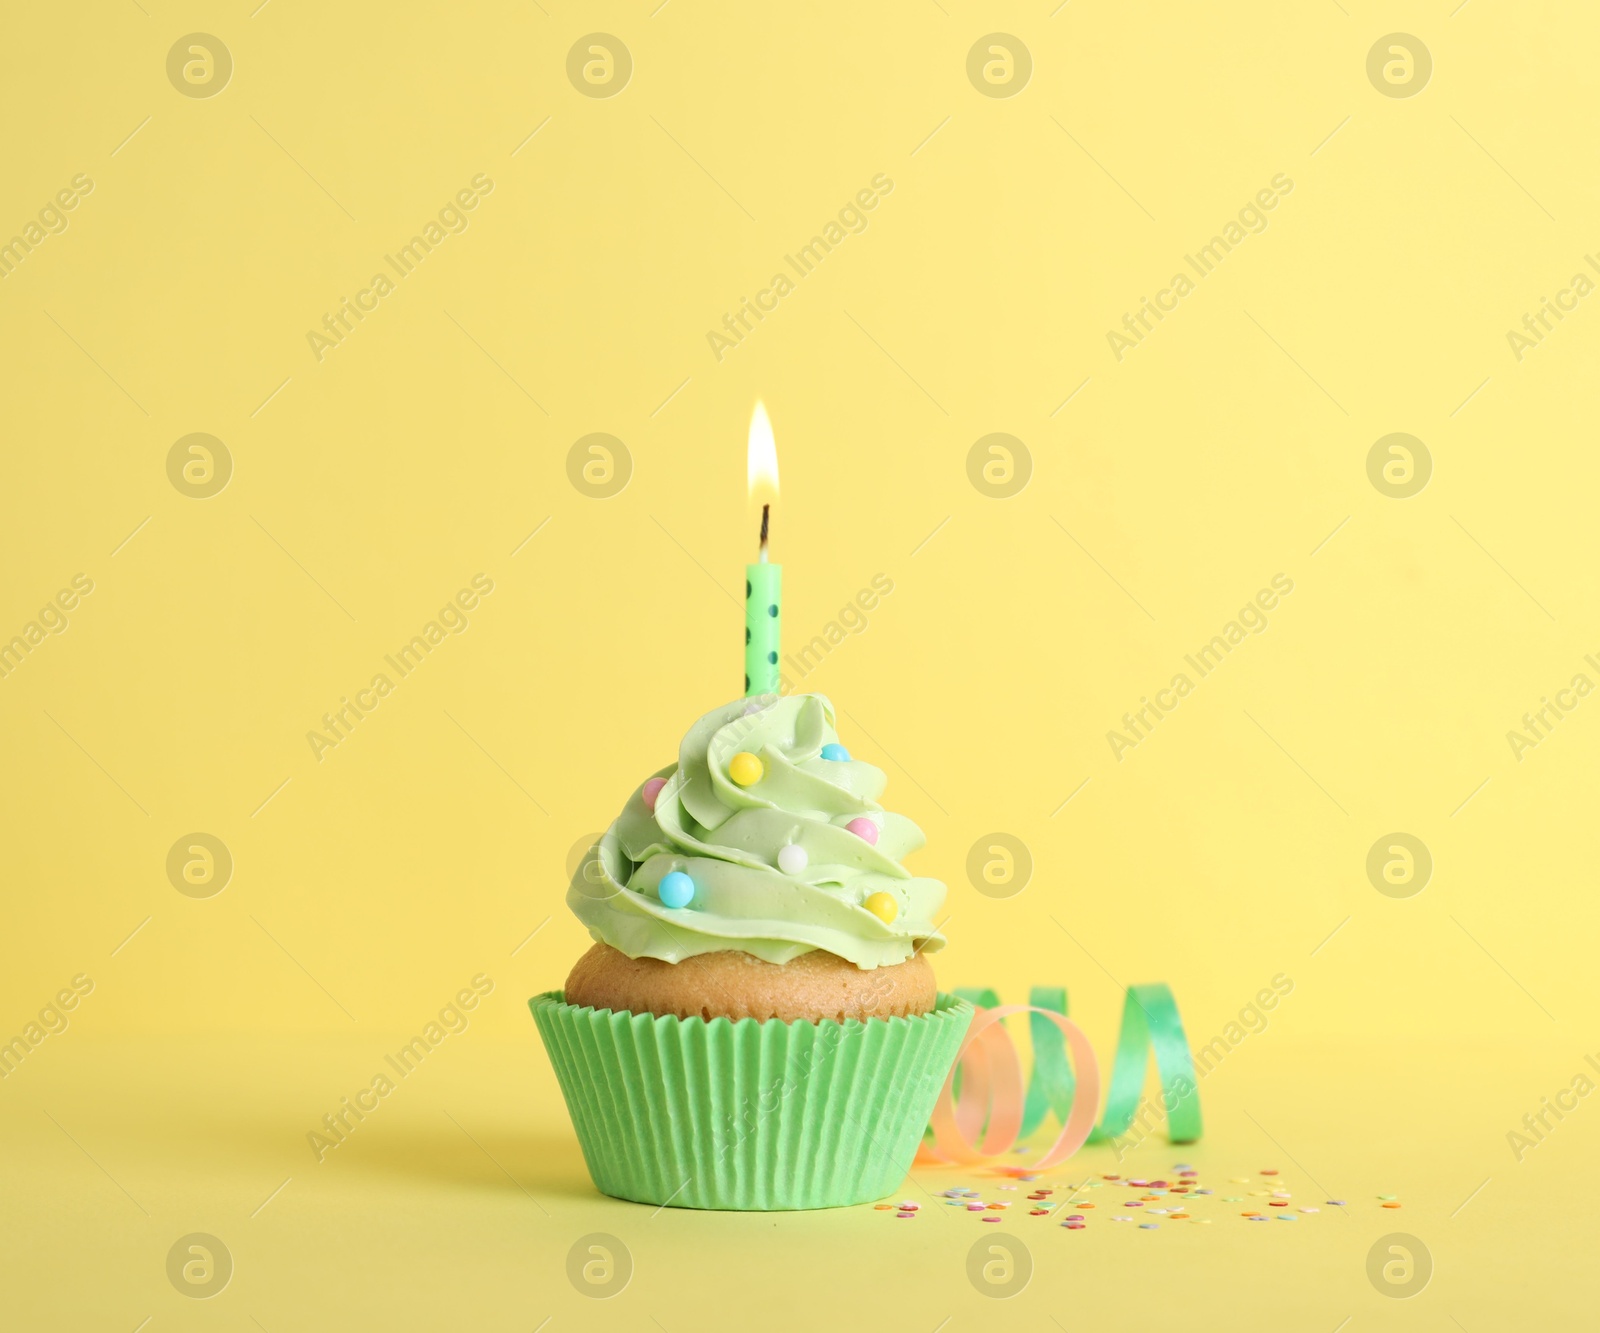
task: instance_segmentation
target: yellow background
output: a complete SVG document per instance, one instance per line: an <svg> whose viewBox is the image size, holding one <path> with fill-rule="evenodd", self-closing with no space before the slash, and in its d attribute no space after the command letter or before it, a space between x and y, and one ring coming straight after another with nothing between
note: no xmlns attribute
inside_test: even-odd
<svg viewBox="0 0 1600 1333"><path fill-rule="evenodd" d="M4 639L81 572L96 588L0 686L7 863L0 1035L16 1034L80 972L94 991L0 1086L8 1326L35 1328L659 1327L806 1326L819 1301L851 1326L1036 1328L1186 1310L1192 1327L1504 1328L1577 1315L1595 1206L1569 1184L1595 1167L1600 1104L1585 1103L1519 1163L1505 1139L1595 1051L1593 763L1600 701L1581 705L1518 762L1505 735L1600 650L1593 564L1592 376L1600 302L1584 301L1519 361L1505 338L1597 250L1595 14L1579 3L1034 4L328 6L105 1L7 16L0 239L18 232L79 172L95 188L0 286ZM1155 1173L1183 1156L1220 1181L1274 1164L1306 1194L1351 1200L1295 1226L1129 1227L1002 1224L1034 1247L1034 1284L1006 1303L976 1294L964 1266L980 1227L920 1194L975 1176L917 1172L923 1217L661 1215L594 1196L524 999L559 983L586 940L562 904L569 855L739 682L746 422L758 395L772 411L785 484L774 527L794 648L881 572L895 589L804 683L836 699L845 743L890 773L889 801L928 832L914 867L950 883L944 985L1066 985L1095 1044L1109 1055L1124 983L1169 981L1198 1046L1281 972L1295 990L1203 1085L1206 1140L1129 1159ZM304 1136L479 972L493 995L339 1151L317 1164ZM320 762L305 736L479 572L495 586L456 634ZM1137 748L1116 758L1106 734L1280 572L1294 593ZM894 188L843 245L719 362L705 336L880 172ZM306 337L480 172L494 187L433 255L320 362ZM1294 189L1226 261L1120 361L1106 338L1280 172ZM1437 1267L1421 1297L1387 1301L1365 1280L1367 1247L1391 1229L1422 1237ZM165 1280L167 1248L192 1230L222 1237L238 1268L221 1297L192 1303ZM620 1298L589 1302L565 1278L567 1248L596 1230L622 1237L638 1267ZM1393 900L1368 882L1367 850L1396 829L1423 840L1436 868L1420 895ZM195 830L221 838L236 865L224 892L194 900L168 882L168 849ZM232 52L231 82L214 98L181 97L165 73L172 43L198 30ZM1365 74L1369 47L1397 30L1427 45L1434 71L1416 97L1382 97ZM1021 39L1034 69L1017 96L982 97L965 74L968 48L995 30ZM634 70L617 96L582 97L565 74L573 42L598 30L627 45ZM168 481L168 451L191 431L221 438L233 461L227 488L196 500ZM597 500L568 480L573 443L598 431L624 441L632 473L621 494ZM967 852L996 830L1031 849L1032 881L1011 898L976 891ZM1393 431L1425 442L1433 476L1408 500L1368 481L1368 450ZM993 431L1025 442L1028 486L997 500L969 480L968 451ZM1097 1148L1064 1173L1119 1169Z"/></svg>

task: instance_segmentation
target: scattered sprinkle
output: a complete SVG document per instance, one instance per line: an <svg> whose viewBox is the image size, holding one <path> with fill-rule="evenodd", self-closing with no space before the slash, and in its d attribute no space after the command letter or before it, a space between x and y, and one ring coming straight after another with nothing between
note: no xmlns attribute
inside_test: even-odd
<svg viewBox="0 0 1600 1333"><path fill-rule="evenodd" d="M1227 1224L1227 1213L1198 1216L1209 1211L1204 1200L1245 1206L1238 1214L1244 1221L1303 1220L1321 1213L1322 1207L1293 1204L1294 1195L1278 1168L1262 1168L1258 1173L1261 1187L1230 1195L1219 1195L1214 1187L1202 1183L1200 1170L1188 1163L1175 1163L1166 1178L1101 1173L1097 1178L1051 1184L1034 1183L1024 1192L1016 1181L1038 1182L1040 1173L1001 1167L1005 1182L979 1181L980 1187L951 1186L930 1197L946 1206L974 1214L984 1223L1003 1223L1005 1211L1019 1204L1031 1218L1053 1217L1064 1230L1086 1229L1088 1212L1097 1206L1079 1197L1092 1190L1110 1187L1118 1191L1138 1191L1137 1196L1120 1200L1124 1212L1106 1213L1107 1220L1135 1224L1142 1230L1159 1230L1160 1219L1202 1225ZM894 1203L876 1203L876 1211L892 1211L898 1220L917 1218L924 1205L911 1198ZM1381 1207L1396 1209L1403 1207L1396 1193L1375 1196ZM1325 1208L1347 1207L1346 1199L1323 1200ZM1228 1177L1235 1187L1250 1184L1254 1177ZM1003 1191L1013 1197L997 1198L987 1192ZM1131 1211L1143 1209L1143 1217Z"/></svg>

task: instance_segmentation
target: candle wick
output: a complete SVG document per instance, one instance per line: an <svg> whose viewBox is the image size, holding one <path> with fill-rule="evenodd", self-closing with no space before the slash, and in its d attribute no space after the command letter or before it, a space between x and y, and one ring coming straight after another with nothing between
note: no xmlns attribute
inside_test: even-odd
<svg viewBox="0 0 1600 1333"><path fill-rule="evenodd" d="M763 504L760 531L760 562L768 562L768 547L770 508L770 504Z"/></svg>

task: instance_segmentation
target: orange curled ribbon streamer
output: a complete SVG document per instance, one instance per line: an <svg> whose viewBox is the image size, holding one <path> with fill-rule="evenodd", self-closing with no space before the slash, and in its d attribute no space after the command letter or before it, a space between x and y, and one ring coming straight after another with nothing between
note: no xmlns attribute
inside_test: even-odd
<svg viewBox="0 0 1600 1333"><path fill-rule="evenodd" d="M1039 1160L1022 1168L1037 1171L1055 1166L1078 1152L1093 1132L1100 1093L1100 1070L1091 1044L1078 1026L1060 1013L1032 1005L1009 1005L977 1009L961 1050L945 1082L930 1119L935 1143L919 1148L918 1163L979 1163L1011 1149L1021 1131L1024 1113L1024 1085L1018 1053L1000 1021L1010 1015L1024 1013L1042 1017L1060 1029L1071 1051L1077 1078L1071 1108L1057 1138ZM962 1077L959 1097L954 1087L958 1070Z"/></svg>

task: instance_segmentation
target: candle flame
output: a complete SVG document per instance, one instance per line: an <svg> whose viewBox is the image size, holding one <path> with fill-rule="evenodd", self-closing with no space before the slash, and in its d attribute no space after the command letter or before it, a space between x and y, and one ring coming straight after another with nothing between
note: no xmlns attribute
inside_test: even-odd
<svg viewBox="0 0 1600 1333"><path fill-rule="evenodd" d="M751 502L772 502L779 495L779 474L773 429L764 405L758 398L751 420L748 437L747 470L748 495Z"/></svg>

